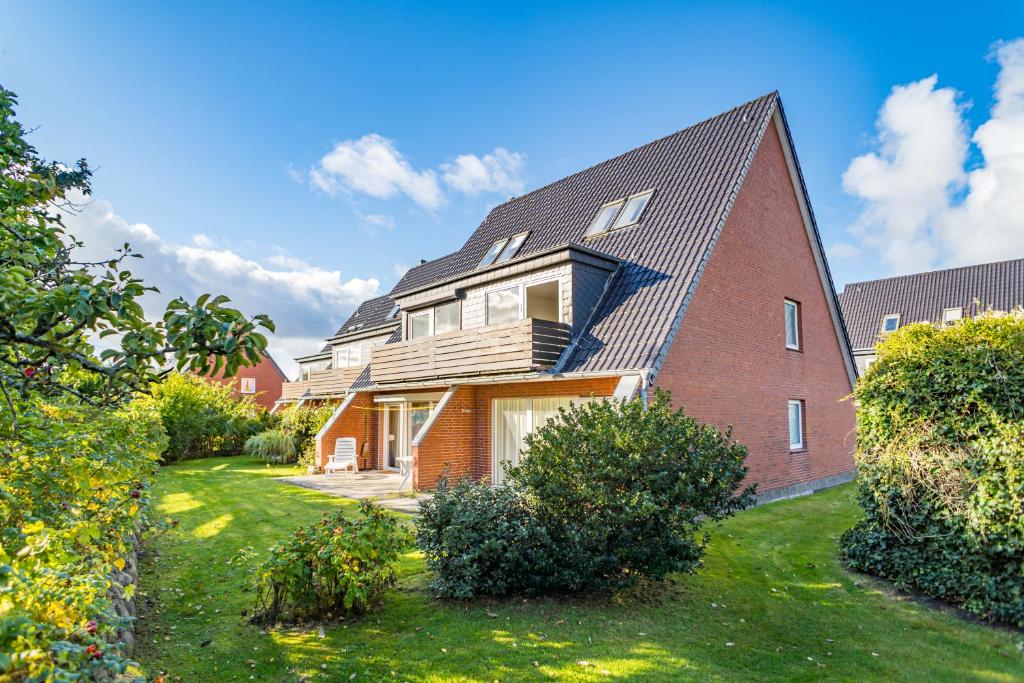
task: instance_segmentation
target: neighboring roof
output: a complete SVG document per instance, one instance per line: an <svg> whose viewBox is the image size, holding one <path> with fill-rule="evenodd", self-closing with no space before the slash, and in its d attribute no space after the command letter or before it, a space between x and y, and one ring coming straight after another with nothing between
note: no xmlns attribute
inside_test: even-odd
<svg viewBox="0 0 1024 683"><path fill-rule="evenodd" d="M962 307L966 317L988 309L1007 311L1024 305L1024 258L848 284L838 296L853 349L869 349L875 345L885 315L897 314L901 316L901 324L924 321L941 322L944 309Z"/></svg>
<svg viewBox="0 0 1024 683"><path fill-rule="evenodd" d="M409 270L392 292L392 296L473 271L493 241L526 231L530 233L518 255L523 256L574 241L624 260L578 342L558 370L562 372L600 372L653 368L677 325L677 319L731 207L745 173L780 101L774 92L695 125L509 201L493 209L459 251ZM603 204L650 188L655 191L638 225L586 240L585 231Z"/></svg>
<svg viewBox="0 0 1024 683"><path fill-rule="evenodd" d="M394 306L394 302L388 294L363 301L331 338L337 337L354 332L361 332L365 330L396 323L398 319L388 316Z"/></svg>

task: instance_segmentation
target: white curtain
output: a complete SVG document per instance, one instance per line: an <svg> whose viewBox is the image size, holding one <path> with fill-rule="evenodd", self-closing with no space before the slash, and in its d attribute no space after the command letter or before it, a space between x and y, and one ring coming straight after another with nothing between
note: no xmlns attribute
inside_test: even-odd
<svg viewBox="0 0 1024 683"><path fill-rule="evenodd" d="M496 399L493 406L494 418L494 432L492 441L494 462L494 484L501 484L504 480L504 462L510 462L514 465L518 463L520 451L526 435L529 431L529 399Z"/></svg>

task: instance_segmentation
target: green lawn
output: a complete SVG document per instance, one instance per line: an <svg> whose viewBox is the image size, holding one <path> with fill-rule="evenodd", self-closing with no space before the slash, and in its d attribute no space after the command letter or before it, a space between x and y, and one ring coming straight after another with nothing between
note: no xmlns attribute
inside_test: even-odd
<svg viewBox="0 0 1024 683"><path fill-rule="evenodd" d="M435 601L425 587L425 568L420 556L411 553L402 563L400 580L379 611L355 623L326 625L322 639L317 626L261 631L243 616L253 599L245 589L245 572L230 560L249 545L260 554L294 527L315 520L323 511L351 503L273 481L295 468L271 467L241 457L195 461L163 468L156 485L160 511L181 521L177 528L151 543L143 565L136 657L151 677L165 671L167 680L200 681L247 680L294 681L396 680L400 681L627 680L959 680L1008 681L1024 679L1023 634L967 622L951 613L892 596L864 578L847 574L836 562L836 536L856 518L851 486L747 511L715 528L705 567L696 576L679 576L669 583L608 598L515 600L453 603Z"/></svg>

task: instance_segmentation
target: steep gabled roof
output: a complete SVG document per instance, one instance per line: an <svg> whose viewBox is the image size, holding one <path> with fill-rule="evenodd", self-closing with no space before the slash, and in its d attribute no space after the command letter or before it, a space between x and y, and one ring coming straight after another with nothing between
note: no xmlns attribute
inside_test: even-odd
<svg viewBox="0 0 1024 683"><path fill-rule="evenodd" d="M987 309L1007 311L1024 305L1024 259L1018 259L847 284L839 298L853 349L871 349L877 340L884 316L894 314L901 315L901 325L919 321L940 322L945 308L962 307L964 316L970 316Z"/></svg>
<svg viewBox="0 0 1024 683"><path fill-rule="evenodd" d="M459 251L409 270L392 292L392 296L473 271L485 252L496 240L529 230L529 235L519 253L520 257L566 243L578 242L623 261L580 339L558 370L562 372L610 372L654 367L678 324L678 318L710 252L761 139L778 106L778 93L770 93L722 114L509 201L493 209ZM655 191L638 225L586 239L585 231L603 204L648 189Z"/></svg>

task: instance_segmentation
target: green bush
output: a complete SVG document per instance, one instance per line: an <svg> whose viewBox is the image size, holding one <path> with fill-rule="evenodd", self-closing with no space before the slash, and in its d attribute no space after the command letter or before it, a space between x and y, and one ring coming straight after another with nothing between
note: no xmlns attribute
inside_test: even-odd
<svg viewBox="0 0 1024 683"><path fill-rule="evenodd" d="M433 571L431 587L442 598L469 598L475 595L505 595L511 593L535 593L544 591L553 572L550 563L556 553L545 530L540 526L522 494L510 487L494 487L465 480L450 488L446 477L438 482L433 497L422 501L417 526L417 542L427 559L428 567Z"/></svg>
<svg viewBox="0 0 1024 683"><path fill-rule="evenodd" d="M892 579L897 585L959 604L979 616L1024 627L1024 359L1024 314L966 319L952 326L910 325L887 337L879 348L878 360L858 383L858 497L865 516L840 540L844 557L852 568Z"/></svg>
<svg viewBox="0 0 1024 683"><path fill-rule="evenodd" d="M434 588L442 595L465 597L479 593L500 593L597 590L624 585L642 576L656 580L671 572L693 571L701 560L708 535L697 537L704 520L719 520L750 504L754 487L738 490L745 474L746 449L721 432L673 410L668 393L658 392L647 408L640 402L595 401L567 409L527 438L524 459L506 475L513 491L495 492L485 485L465 483L421 505L418 540L431 569L435 570Z"/></svg>
<svg viewBox="0 0 1024 683"><path fill-rule="evenodd" d="M0 681L41 681L106 680L125 672L130 662L119 644L109 642L128 622L115 613L108 595L111 573L124 567L136 534L148 526L149 485L166 438L154 410L141 402L117 409L37 403L21 411L19 432L0 434ZM124 589L129 598L135 587L129 583Z"/></svg>
<svg viewBox="0 0 1024 683"><path fill-rule="evenodd" d="M335 618L362 614L378 603L385 589L395 582L395 564L399 556L409 545L409 532L397 518L363 500L357 520L347 519L343 513L325 514L324 519L310 527L297 529L290 538L271 549L271 556L255 572L256 608L252 619L258 623L296 622L311 619Z"/></svg>
<svg viewBox="0 0 1024 683"><path fill-rule="evenodd" d="M306 466L314 464L315 456L315 436L332 415L334 407L329 405L305 405L300 407L291 407L282 413L280 419L280 429L289 434L294 438L300 464Z"/></svg>
<svg viewBox="0 0 1024 683"><path fill-rule="evenodd" d="M246 439L268 427L271 421L267 411L248 397L235 397L230 387L189 375L173 373L162 383L154 387L152 396L169 439L167 448L163 455L164 462L220 455L235 455L242 452Z"/></svg>
<svg viewBox="0 0 1024 683"><path fill-rule="evenodd" d="M296 461L296 448L295 439L289 434L279 429L273 429L261 432L247 439L244 446L245 454L272 463L291 463Z"/></svg>

